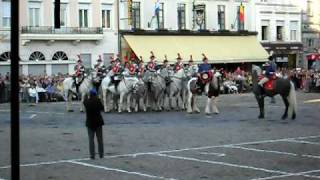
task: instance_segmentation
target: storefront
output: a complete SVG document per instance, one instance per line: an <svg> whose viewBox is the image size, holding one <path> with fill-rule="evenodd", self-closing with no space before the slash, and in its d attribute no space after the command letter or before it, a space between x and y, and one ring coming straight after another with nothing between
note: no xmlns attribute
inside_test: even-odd
<svg viewBox="0 0 320 180"><path fill-rule="evenodd" d="M122 58L129 58L126 56L132 52L138 57L142 57L145 63L149 60L150 54L152 50L158 62L162 62L166 54L169 63L172 64L176 62L177 54L180 53L184 63L188 63L191 54L195 63L202 63L202 53L205 54L211 64L241 64L257 62L266 62L268 57L268 53L257 40L256 33L252 32L239 33L237 32L191 32L170 32L172 31L162 32L153 31L151 32L144 31L142 32L122 32L121 39Z"/></svg>
<svg viewBox="0 0 320 180"><path fill-rule="evenodd" d="M303 53L303 44L301 43L262 43L262 45L268 52L268 53L273 55L278 66L279 67L289 68L290 69L303 66L302 51Z"/></svg>

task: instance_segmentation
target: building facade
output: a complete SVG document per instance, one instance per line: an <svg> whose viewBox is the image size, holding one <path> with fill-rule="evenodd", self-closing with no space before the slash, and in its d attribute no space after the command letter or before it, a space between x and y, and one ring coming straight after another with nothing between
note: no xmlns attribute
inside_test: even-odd
<svg viewBox="0 0 320 180"><path fill-rule="evenodd" d="M116 8L113 0L61 0L61 9L60 13L61 21L61 29L54 29L54 0L20 0L20 7L20 56L21 60L20 71L24 74L57 74L58 72L65 73L73 73L73 68L79 54L85 67L93 67L100 55L107 64L111 55L112 56L118 51L117 26ZM0 72L3 73L9 71L10 51L10 44L9 40L10 34L10 1L4 0L0 0L0 6L3 11L0 11Z"/></svg>
<svg viewBox="0 0 320 180"><path fill-rule="evenodd" d="M302 50L301 21L301 12L302 0L256 0L254 8L255 20L255 29L258 33L259 39L264 47L268 52L274 56L277 63L280 67L287 67L291 68L303 66Z"/></svg>
<svg viewBox="0 0 320 180"><path fill-rule="evenodd" d="M306 5L303 10L302 34L302 41L304 46L303 50L304 66L306 68L311 68L315 61L320 60L320 10L319 12L320 6L320 1L316 0L307 0Z"/></svg>
<svg viewBox="0 0 320 180"><path fill-rule="evenodd" d="M20 46L21 66L20 71L24 74L39 74L44 73L48 74L65 73L72 73L77 54L81 56L85 66L92 67L100 54L107 64L111 56L120 51L124 57L130 47L124 38L117 38L120 31L119 37L123 37L121 32L139 32L143 34L143 31L161 32L175 32L179 34L197 32L204 32L208 35L230 35L234 36L246 34L253 34L245 32L258 32L257 38L268 52L275 55L277 62L284 66L294 67L302 64L301 10L300 5L301 0L187 0L126 0L122 1L112 0L61 0L61 29L53 29L54 0L22 0L20 12L21 31ZM0 0L0 8L4 11L0 11L0 72L5 72L9 70L10 50L9 36L10 30L10 0ZM190 55L184 55L186 59Z"/></svg>

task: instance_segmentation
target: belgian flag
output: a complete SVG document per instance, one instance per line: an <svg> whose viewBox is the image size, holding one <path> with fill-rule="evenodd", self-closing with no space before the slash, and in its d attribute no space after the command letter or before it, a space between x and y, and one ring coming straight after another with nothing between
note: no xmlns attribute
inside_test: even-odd
<svg viewBox="0 0 320 180"><path fill-rule="evenodd" d="M244 17L245 19L244 12L244 7L242 3L241 2L239 9L239 17L240 23L244 24Z"/></svg>

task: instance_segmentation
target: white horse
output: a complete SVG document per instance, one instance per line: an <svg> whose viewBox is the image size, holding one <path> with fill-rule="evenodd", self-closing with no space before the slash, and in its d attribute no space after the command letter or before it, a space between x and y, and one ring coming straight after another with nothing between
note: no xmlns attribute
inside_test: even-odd
<svg viewBox="0 0 320 180"><path fill-rule="evenodd" d="M162 110L162 107L164 99L164 95L166 87L165 77L162 76L157 72L146 71L144 78L144 82L146 83L147 87L147 105L152 104L151 106L153 110L160 111Z"/></svg>
<svg viewBox="0 0 320 180"><path fill-rule="evenodd" d="M136 85L132 94L133 106L135 108L135 112L138 112L140 106L145 113L147 111L146 106L147 86L146 88L146 86L142 79L139 79L139 81Z"/></svg>
<svg viewBox="0 0 320 180"><path fill-rule="evenodd" d="M104 112L108 112L109 110L107 105L107 101L112 99L111 93L107 93L110 92L108 89L111 84L111 78L114 74L114 73L111 69L103 79L101 83L101 90L102 96L104 107ZM108 96L109 95L111 96Z"/></svg>
<svg viewBox="0 0 320 180"><path fill-rule="evenodd" d="M84 111L84 107L83 102L85 98L89 93L89 91L95 86L92 84L96 83L97 79L97 75L95 71L92 71L89 75L85 77L79 87L79 92L81 96L81 99L80 112L82 112ZM74 110L70 109L70 108L72 104L72 96L75 94L77 94L75 84L74 86L75 81L72 77L68 77L63 81L64 97L65 95L66 105L66 109L68 112L72 112Z"/></svg>
<svg viewBox="0 0 320 180"><path fill-rule="evenodd" d="M183 89L184 89L183 84L185 80L187 77L184 69L180 69L171 76L171 82L169 86L169 95L168 93L169 99L169 103L172 110L174 101L175 99L177 110L185 109L184 106Z"/></svg>
<svg viewBox="0 0 320 180"><path fill-rule="evenodd" d="M121 113L123 109L123 102L126 96L127 107L127 111L130 112L131 112L131 97L133 92L137 86L136 85L139 81L137 77L125 75L119 83L117 87L117 89L114 84L111 84L111 76L108 76L108 75L103 79L102 83L102 87L103 99L105 108L105 112L107 112L106 105L107 107L107 92L111 92L114 95L120 95L118 107L118 112Z"/></svg>
<svg viewBox="0 0 320 180"><path fill-rule="evenodd" d="M213 73L213 71L212 70L213 76L210 82L206 83L204 88L204 92L207 97L207 101L205 109L205 112L208 116L212 111L216 114L220 113L216 105L216 99L219 95L220 91L220 87L219 79L221 75L219 72ZM187 112L190 113L194 112L199 113L200 113L200 111L197 105L197 96L198 92L197 91L197 87L196 83L198 78L194 77L195 78L190 79L188 83L188 103Z"/></svg>

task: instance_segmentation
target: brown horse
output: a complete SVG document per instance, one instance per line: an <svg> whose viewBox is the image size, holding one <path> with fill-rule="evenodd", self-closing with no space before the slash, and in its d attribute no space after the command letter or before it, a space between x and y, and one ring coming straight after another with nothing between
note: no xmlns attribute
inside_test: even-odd
<svg viewBox="0 0 320 180"><path fill-rule="evenodd" d="M272 84L273 88L274 89L269 89L263 88L259 85L258 84L258 77L261 73L261 71L260 67L253 65L252 72L253 92L258 103L260 111L260 116L259 114L258 118L264 118L264 97L267 96L272 97L278 94L280 94L284 102L285 106L285 111L282 117L282 119L286 119L288 116L288 111L289 109L289 114L293 120L296 118L296 111L297 107L296 98L296 94L294 85L289 79L279 78L275 79Z"/></svg>

